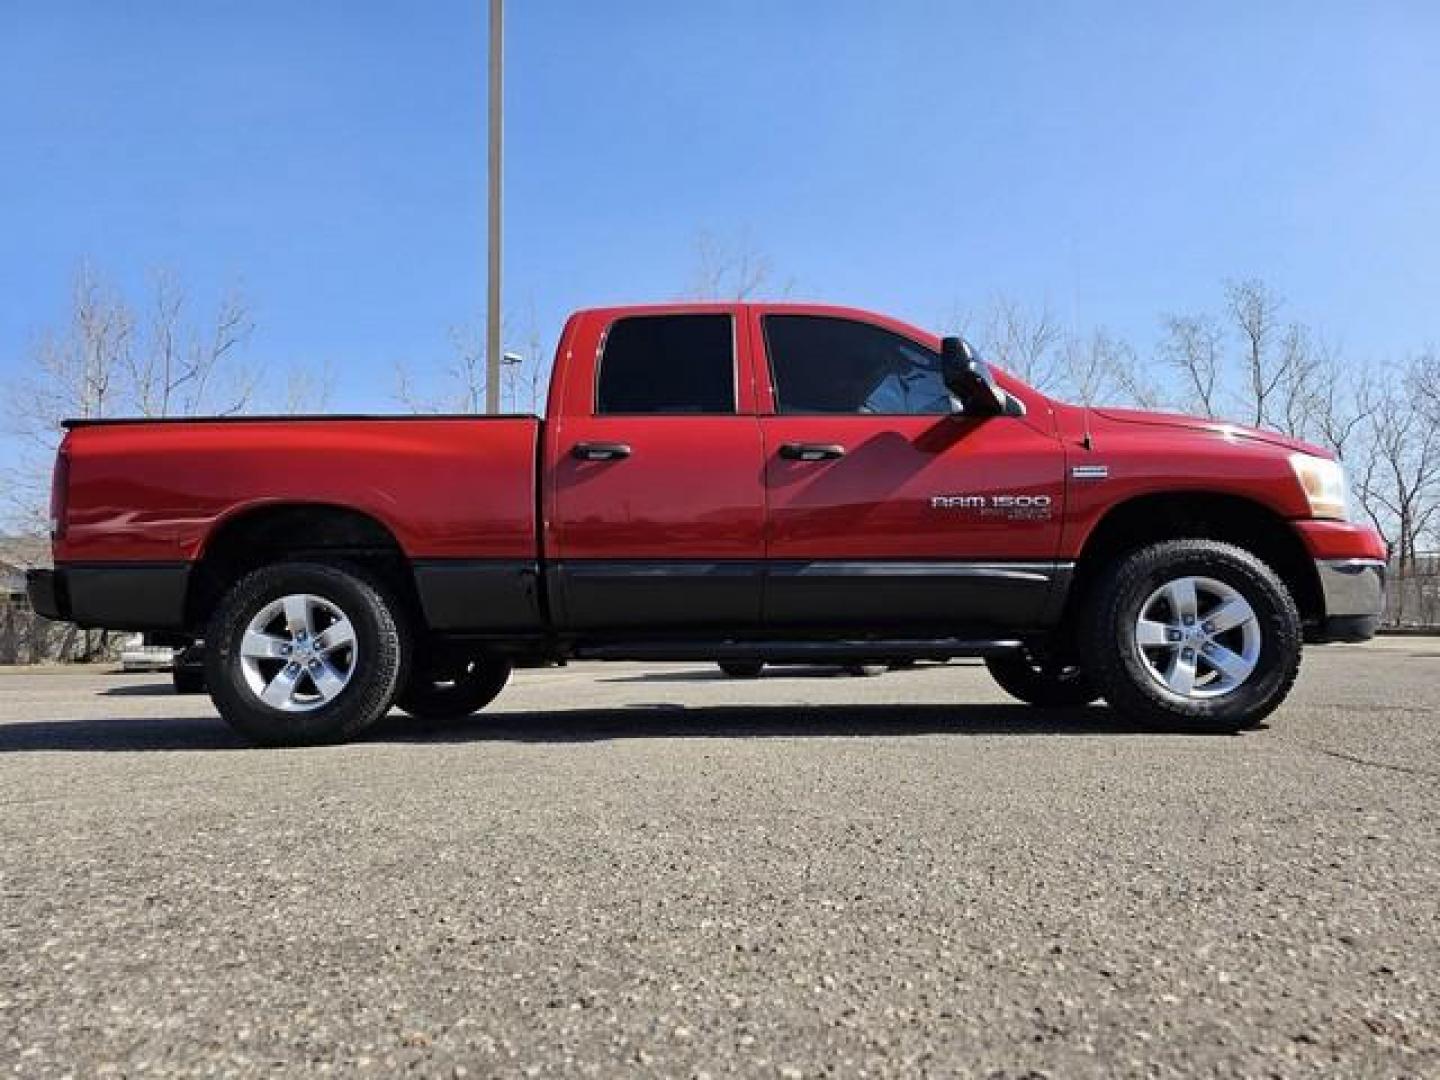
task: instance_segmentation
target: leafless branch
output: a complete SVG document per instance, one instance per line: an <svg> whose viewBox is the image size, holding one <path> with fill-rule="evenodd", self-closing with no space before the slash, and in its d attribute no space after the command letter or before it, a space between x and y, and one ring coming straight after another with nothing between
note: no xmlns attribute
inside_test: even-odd
<svg viewBox="0 0 1440 1080"><path fill-rule="evenodd" d="M695 236L693 267L683 296L700 300L753 300L762 296L783 297L793 292L794 280L776 281L772 259L751 243L745 235L729 241L721 240L707 230L702 230Z"/></svg>
<svg viewBox="0 0 1440 1080"><path fill-rule="evenodd" d="M1220 416L1219 397L1221 386L1223 334L1218 324L1208 316L1169 315L1164 320L1165 336L1159 348L1162 361L1178 373L1184 387L1184 406L1212 420Z"/></svg>
<svg viewBox="0 0 1440 1080"><path fill-rule="evenodd" d="M997 296L991 302L983 322L981 351L1001 367L1038 389L1044 390L1054 388L1065 373L1065 360L1058 354L1063 335L1060 327L1048 307L1030 308L1006 296Z"/></svg>

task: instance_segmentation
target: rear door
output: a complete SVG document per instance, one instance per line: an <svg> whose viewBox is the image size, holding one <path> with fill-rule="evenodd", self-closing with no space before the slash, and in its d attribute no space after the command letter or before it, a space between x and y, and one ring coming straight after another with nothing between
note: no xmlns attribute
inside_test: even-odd
<svg viewBox="0 0 1440 1080"><path fill-rule="evenodd" d="M599 631L633 627L661 629L752 628L759 623L764 531L761 442L740 306L708 306L660 311L593 313L584 318L569 345L562 401L552 407L548 446L548 545L552 606L562 628Z"/></svg>
<svg viewBox="0 0 1440 1080"><path fill-rule="evenodd" d="M847 313L752 308L751 335L760 375L769 561L764 599L766 623L775 626L818 624L858 628L946 628L954 632L981 632L1031 625L1040 619L1056 577L1066 571L1055 564L1063 507L1063 454L1042 397L1034 404L1037 415L971 418L958 415L941 378L938 341L900 324Z"/></svg>

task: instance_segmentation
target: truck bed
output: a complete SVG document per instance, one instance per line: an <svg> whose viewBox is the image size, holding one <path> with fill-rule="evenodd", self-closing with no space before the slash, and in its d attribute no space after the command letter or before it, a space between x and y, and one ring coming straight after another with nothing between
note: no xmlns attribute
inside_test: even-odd
<svg viewBox="0 0 1440 1080"><path fill-rule="evenodd" d="M536 558L536 457L541 422L533 416L479 417L469 415L410 417L251 417L234 419L73 421L64 446L70 484L67 533L56 544L57 562L199 559L218 528L252 510L289 503L310 504L321 498L370 515L389 530L405 554L414 559Z"/></svg>

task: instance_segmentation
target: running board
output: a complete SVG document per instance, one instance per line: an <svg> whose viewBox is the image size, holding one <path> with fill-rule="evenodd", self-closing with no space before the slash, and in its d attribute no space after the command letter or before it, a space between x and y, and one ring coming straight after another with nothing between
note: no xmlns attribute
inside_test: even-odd
<svg viewBox="0 0 1440 1080"><path fill-rule="evenodd" d="M977 639L909 639L817 641L647 641L577 645L572 654L576 659L643 661L685 661L760 660L779 663L830 662L843 659L886 661L917 659L943 660L958 657L984 656L1009 652L1022 648L1022 641L1011 639Z"/></svg>

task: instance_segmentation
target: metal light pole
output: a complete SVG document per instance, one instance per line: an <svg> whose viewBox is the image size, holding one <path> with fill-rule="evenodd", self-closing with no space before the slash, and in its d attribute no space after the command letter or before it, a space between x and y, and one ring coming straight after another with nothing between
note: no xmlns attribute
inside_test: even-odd
<svg viewBox="0 0 1440 1080"><path fill-rule="evenodd" d="M488 94L489 128L488 225L488 273L486 329L486 412L494 415L500 411L501 331L502 171L503 135L503 0L490 0L489 19L489 73Z"/></svg>

